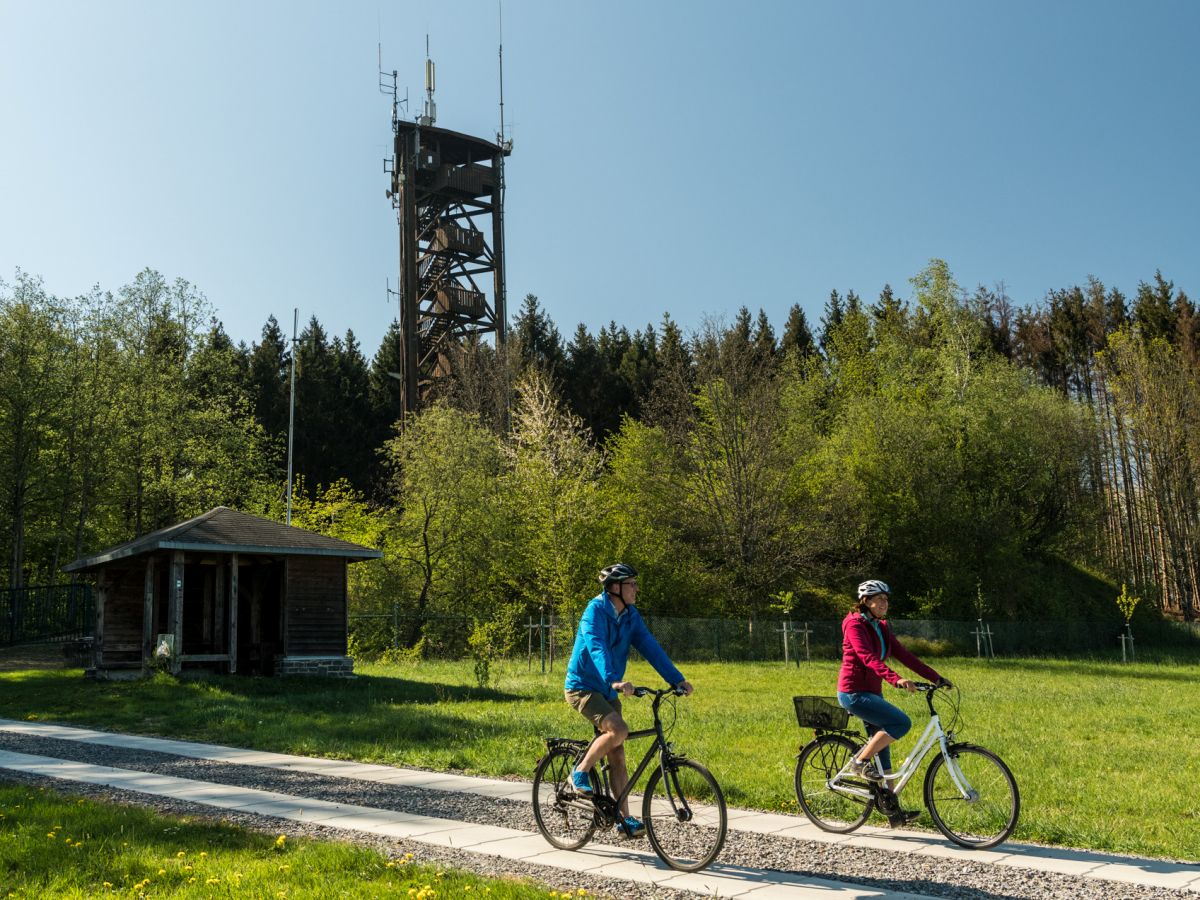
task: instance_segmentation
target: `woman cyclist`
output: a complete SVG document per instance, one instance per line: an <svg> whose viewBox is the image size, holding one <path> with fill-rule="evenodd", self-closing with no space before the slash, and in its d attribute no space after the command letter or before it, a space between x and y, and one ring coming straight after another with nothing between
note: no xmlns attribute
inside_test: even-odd
<svg viewBox="0 0 1200 900"><path fill-rule="evenodd" d="M925 664L903 645L891 631L886 618L890 596L890 587L880 580L867 580L857 587L857 606L843 620L843 659L838 682L838 701L848 712L864 721L869 740L848 765L848 773L887 786L883 776L891 773L890 744L907 734L912 724L908 715L882 698L882 684L884 680L898 688L915 691L915 684L892 670L885 661L891 657L931 682L950 684L933 669ZM896 808L896 813L888 817L893 828L919 817L919 812ZM882 772L878 771L871 761L877 753Z"/></svg>

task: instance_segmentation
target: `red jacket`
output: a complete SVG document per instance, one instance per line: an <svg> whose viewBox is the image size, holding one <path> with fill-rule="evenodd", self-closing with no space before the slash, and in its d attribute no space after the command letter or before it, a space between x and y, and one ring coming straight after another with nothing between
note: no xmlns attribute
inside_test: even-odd
<svg viewBox="0 0 1200 900"><path fill-rule="evenodd" d="M878 694L882 694L882 680L894 685L901 679L881 658L880 638L872 626L859 612L853 611L843 621L843 659L838 682L838 691L848 693L863 691ZM888 649L888 659L894 658L919 675L932 682L938 681L940 677L936 671L923 663L893 635L886 620L876 620Z"/></svg>

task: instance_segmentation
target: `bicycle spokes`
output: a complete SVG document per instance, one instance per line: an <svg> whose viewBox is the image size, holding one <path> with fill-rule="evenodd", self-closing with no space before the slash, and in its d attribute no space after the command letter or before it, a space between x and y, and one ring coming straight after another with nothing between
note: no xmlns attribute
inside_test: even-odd
<svg viewBox="0 0 1200 900"><path fill-rule="evenodd" d="M671 867L685 871L694 871L704 867L715 858L724 842L727 819L723 795L712 775L700 765L690 760L672 762L656 770L649 780L643 800L643 814L650 839L655 850Z"/></svg>

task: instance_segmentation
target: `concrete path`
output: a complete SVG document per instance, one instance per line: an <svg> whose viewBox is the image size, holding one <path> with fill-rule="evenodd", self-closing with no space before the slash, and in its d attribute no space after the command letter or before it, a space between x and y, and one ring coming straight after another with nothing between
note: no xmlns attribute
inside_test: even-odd
<svg viewBox="0 0 1200 900"><path fill-rule="evenodd" d="M538 834L306 799L282 794L0 751L0 768L160 795L215 806L399 837L580 871L604 870L596 874L729 897L780 898L913 897L839 882L822 882L785 873L717 864L698 874L682 874L666 868L652 853L622 848L590 847L574 852L553 850ZM730 808L729 829L837 844L957 859L1134 884L1200 892L1199 866L1087 851L1009 843L990 851L970 851L948 843L941 835L907 830L893 831L866 826L849 836L824 833L801 817ZM0 719L0 731L193 758L436 790L462 792L526 802L531 800L530 783L298 756L28 722Z"/></svg>

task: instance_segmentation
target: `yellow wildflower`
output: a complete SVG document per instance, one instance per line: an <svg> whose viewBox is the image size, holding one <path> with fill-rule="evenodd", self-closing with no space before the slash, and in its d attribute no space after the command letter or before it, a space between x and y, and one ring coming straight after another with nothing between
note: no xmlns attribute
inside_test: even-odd
<svg viewBox="0 0 1200 900"><path fill-rule="evenodd" d="M389 860L386 864L386 868L394 868L395 866L395 862Z"/></svg>
<svg viewBox="0 0 1200 900"><path fill-rule="evenodd" d="M105 888L110 888L110 890L113 886L114 885L110 882L106 881L102 883Z"/></svg>
<svg viewBox="0 0 1200 900"><path fill-rule="evenodd" d="M588 895L588 891L583 888L579 888L577 892L577 896L583 897Z"/></svg>
<svg viewBox="0 0 1200 900"><path fill-rule="evenodd" d="M219 884L220 882L219 878L211 877L206 880L206 884L211 885Z"/></svg>
<svg viewBox="0 0 1200 900"><path fill-rule="evenodd" d="M203 851L199 853L200 858L207 858L208 854L207 853Z"/></svg>
<svg viewBox="0 0 1200 900"><path fill-rule="evenodd" d="M287 872L290 868L290 864L283 864L278 867L280 872Z"/></svg>
<svg viewBox="0 0 1200 900"><path fill-rule="evenodd" d="M190 878L189 877L188 883L191 884L195 883L198 879L194 876Z"/></svg>
<svg viewBox="0 0 1200 900"><path fill-rule="evenodd" d="M182 858L186 856L186 853L183 851L179 851L176 855L177 858Z"/></svg>
<svg viewBox="0 0 1200 900"><path fill-rule="evenodd" d="M275 847L278 849L283 849L285 845L286 841L286 835L281 834L277 838L275 842Z"/></svg>

